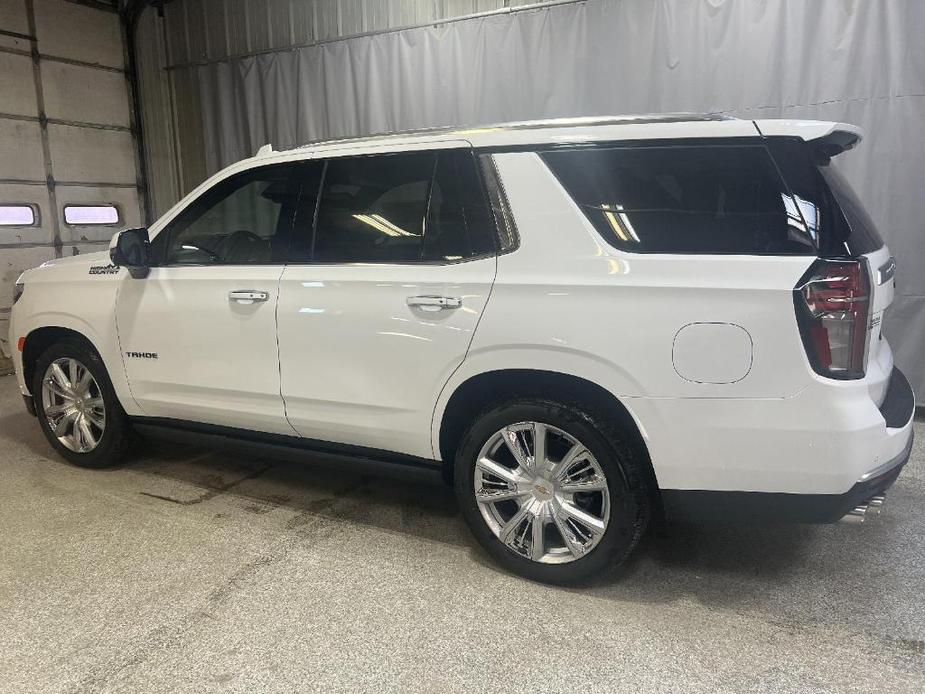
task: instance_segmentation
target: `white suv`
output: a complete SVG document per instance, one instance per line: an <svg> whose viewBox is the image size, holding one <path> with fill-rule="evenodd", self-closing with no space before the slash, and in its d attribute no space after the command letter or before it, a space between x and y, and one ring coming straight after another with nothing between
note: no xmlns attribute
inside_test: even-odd
<svg viewBox="0 0 925 694"><path fill-rule="evenodd" d="M535 122L330 142L283 152L264 149L208 179L150 228L122 231L109 253L60 259L24 273L18 284L11 329L20 388L52 446L69 461L88 468L112 465L124 454L131 433L175 430L442 471L477 539L502 565L534 579L567 583L601 571L627 557L652 519L690 517L827 522L874 512L910 454L914 397L879 330L894 294L894 262L865 211L829 160L861 139L853 126L821 122L662 116Z"/></svg>

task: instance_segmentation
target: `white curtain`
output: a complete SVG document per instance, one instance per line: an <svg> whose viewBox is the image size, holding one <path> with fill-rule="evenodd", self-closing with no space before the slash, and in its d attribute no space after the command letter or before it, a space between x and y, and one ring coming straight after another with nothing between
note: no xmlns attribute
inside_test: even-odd
<svg viewBox="0 0 925 694"><path fill-rule="evenodd" d="M845 121L866 129L865 143L836 160L863 198L898 260L898 293L884 329L920 398L925 397L925 223L925 0L592 0L576 3L377 35L195 67L202 97L207 166L211 172L252 153L265 142L282 149L320 139L446 125L470 125L546 117L679 111L720 112L745 118L793 117Z"/></svg>

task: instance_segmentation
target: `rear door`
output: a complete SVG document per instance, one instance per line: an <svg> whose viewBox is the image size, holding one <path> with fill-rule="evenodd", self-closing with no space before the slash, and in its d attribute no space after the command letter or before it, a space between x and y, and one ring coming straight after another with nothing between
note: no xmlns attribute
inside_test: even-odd
<svg viewBox="0 0 925 694"><path fill-rule="evenodd" d="M377 155L344 156L327 160L317 200L304 191L299 216L316 221L296 228L314 228L313 233L294 237L291 259L282 276L278 314L281 387L289 422L304 437L432 458L431 421L434 406L442 387L464 358L494 280L496 264L493 223L484 197L471 150L457 148Z"/></svg>

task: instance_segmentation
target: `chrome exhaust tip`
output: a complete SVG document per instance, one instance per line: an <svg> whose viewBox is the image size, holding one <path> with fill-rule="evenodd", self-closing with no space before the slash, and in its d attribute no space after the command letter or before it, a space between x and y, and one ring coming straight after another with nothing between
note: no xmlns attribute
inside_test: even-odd
<svg viewBox="0 0 925 694"><path fill-rule="evenodd" d="M879 515L882 509L885 499L883 495L873 497L867 502L868 506L868 512L874 515Z"/></svg>
<svg viewBox="0 0 925 694"><path fill-rule="evenodd" d="M856 524L863 523L866 517L869 507L867 502L856 507L850 511L844 516L842 517L841 522L845 523Z"/></svg>

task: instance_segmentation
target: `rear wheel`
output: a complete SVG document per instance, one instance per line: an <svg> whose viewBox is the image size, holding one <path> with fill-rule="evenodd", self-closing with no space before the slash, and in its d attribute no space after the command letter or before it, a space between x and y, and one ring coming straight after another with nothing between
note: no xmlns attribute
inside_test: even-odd
<svg viewBox="0 0 925 694"><path fill-rule="evenodd" d="M52 345L41 355L36 364L33 391L37 416L45 436L59 454L73 464L84 467L99 468L116 464L123 456L128 445L129 425L127 417L118 402L102 360L94 350L79 340L67 340Z"/></svg>
<svg viewBox="0 0 925 694"><path fill-rule="evenodd" d="M476 538L503 566L530 579L554 583L572 583L609 572L628 556L644 532L650 513L641 456L605 418L576 405L539 399L520 399L490 408L481 415L462 439L455 462L456 492L465 517Z"/></svg>

